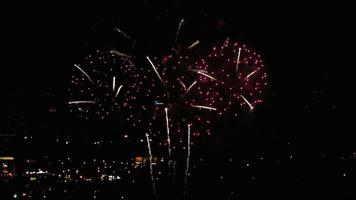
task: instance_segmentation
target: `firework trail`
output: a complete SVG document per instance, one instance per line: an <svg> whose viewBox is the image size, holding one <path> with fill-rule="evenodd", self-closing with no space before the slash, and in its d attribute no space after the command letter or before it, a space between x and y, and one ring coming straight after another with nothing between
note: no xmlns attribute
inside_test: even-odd
<svg viewBox="0 0 356 200"><path fill-rule="evenodd" d="M88 79L93 85L94 83L90 76L81 68L80 67L79 65L75 64L73 65L82 72Z"/></svg>
<svg viewBox="0 0 356 200"><path fill-rule="evenodd" d="M239 96L247 103L251 110L255 109L254 108L250 102L242 95Z"/></svg>
<svg viewBox="0 0 356 200"><path fill-rule="evenodd" d="M146 133L146 138L147 144L149 155L149 160L150 174L152 185L153 192L156 199L158 199L156 188L154 177L153 170L152 160L153 158L151 148L150 142L149 135L150 134Z"/></svg>
<svg viewBox="0 0 356 200"><path fill-rule="evenodd" d="M125 39L130 40L131 40L134 45L136 42L133 38L120 29L116 27L115 29L114 27L114 31L115 31L122 35Z"/></svg>
<svg viewBox="0 0 356 200"><path fill-rule="evenodd" d="M111 54L115 54L115 55L124 57L128 58L132 58L132 56L121 52L115 50L111 50L110 52Z"/></svg>
<svg viewBox="0 0 356 200"><path fill-rule="evenodd" d="M124 85L120 85L115 95L115 97L117 97L120 91L123 86Z"/></svg>
<svg viewBox="0 0 356 200"><path fill-rule="evenodd" d="M167 136L168 150L168 154L169 158L168 159L168 164L170 168L171 166L172 159L171 156L171 143L170 136L169 121L168 113L168 109L166 106L165 110L166 126Z"/></svg>
<svg viewBox="0 0 356 200"><path fill-rule="evenodd" d="M182 80L178 78L177 79L180 84L184 89L185 90L187 90L186 86Z"/></svg>
<svg viewBox="0 0 356 200"><path fill-rule="evenodd" d="M200 41L198 40L193 43L187 48L188 50L193 48L197 46L198 44L199 46Z"/></svg>
<svg viewBox="0 0 356 200"><path fill-rule="evenodd" d="M198 81L194 81L188 88L185 93L186 95L190 90L197 82Z"/></svg>
<svg viewBox="0 0 356 200"><path fill-rule="evenodd" d="M240 61L241 48L239 48L238 53L237 59L236 62L236 73L238 73L238 65Z"/></svg>
<svg viewBox="0 0 356 200"><path fill-rule="evenodd" d="M149 62L156 74L161 82L164 83L163 80L157 70L155 66L152 62L148 56L146 56L146 58Z"/></svg>
<svg viewBox="0 0 356 200"><path fill-rule="evenodd" d="M244 79L244 82L246 80L251 76L257 72L257 70L255 70L253 71L247 75Z"/></svg>
<svg viewBox="0 0 356 200"><path fill-rule="evenodd" d="M190 130L190 126L192 125L188 124L187 142L187 152L186 165L184 181L184 196L186 196L188 184L188 179L189 167L190 161L191 149L190 134L191 136Z"/></svg>
<svg viewBox="0 0 356 200"><path fill-rule="evenodd" d="M207 74L205 73L209 73L205 70L199 69L188 69L188 71L195 72L196 73L201 72Z"/></svg>
<svg viewBox="0 0 356 200"><path fill-rule="evenodd" d="M181 30L182 27L184 23L184 19L181 19L181 21L179 23L176 34L175 35L175 42L176 44L179 37Z"/></svg>
<svg viewBox="0 0 356 200"><path fill-rule="evenodd" d="M206 74L208 73L203 70L189 70L195 72L196 73L209 78L213 80L218 80L216 78L208 74Z"/></svg>
<svg viewBox="0 0 356 200"><path fill-rule="evenodd" d="M94 104L97 102L95 101L71 101L67 103L70 105L73 104Z"/></svg>
<svg viewBox="0 0 356 200"><path fill-rule="evenodd" d="M207 106L197 105L192 104L191 106L197 108L199 108L204 109L217 111L217 108Z"/></svg>
<svg viewBox="0 0 356 200"><path fill-rule="evenodd" d="M154 104L157 105L163 105L165 104L156 100L155 102L154 100Z"/></svg>
<svg viewBox="0 0 356 200"><path fill-rule="evenodd" d="M112 89L113 87L113 92L115 92L115 88L116 80L115 81L116 77L114 75L113 78L113 84Z"/></svg>

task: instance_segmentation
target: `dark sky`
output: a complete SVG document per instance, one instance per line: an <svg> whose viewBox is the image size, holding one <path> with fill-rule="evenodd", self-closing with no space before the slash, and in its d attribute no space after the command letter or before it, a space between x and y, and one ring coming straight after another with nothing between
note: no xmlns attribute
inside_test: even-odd
<svg viewBox="0 0 356 200"><path fill-rule="evenodd" d="M3 49L1 88L5 102L4 109L20 106L38 107L35 102L48 103L48 99L38 97L50 93L54 95L49 101L60 106L64 102L67 83L74 63L78 62L91 50L97 48L116 48L130 51L127 44L112 32L112 28L119 27L137 39L139 44L133 53L160 53L171 46L178 22L181 18L185 18L187 22L186 38L199 38L200 40L213 43L226 37L246 41L263 54L271 79L271 90L266 107L271 126L284 130L284 134L320 143L323 138L333 143L338 142L341 148L343 142L348 143L352 137L351 131L347 131L351 123L350 114L355 100L352 94L354 83L351 74L352 65L349 61L353 53L350 48L355 45L352 39L352 25L355 25L351 14L341 6L335 5L312 4L299 2L289 3L274 3L240 2L232 3L216 2L164 1L166 2L144 1L143 2L106 4L60 5L41 4L13 5L6 7L9 12L3 16Z"/></svg>

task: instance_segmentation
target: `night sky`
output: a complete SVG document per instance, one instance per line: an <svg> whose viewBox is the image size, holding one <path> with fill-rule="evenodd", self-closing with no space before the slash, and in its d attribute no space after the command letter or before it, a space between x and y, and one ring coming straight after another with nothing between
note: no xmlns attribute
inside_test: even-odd
<svg viewBox="0 0 356 200"><path fill-rule="evenodd" d="M243 115L237 120L227 119L223 127L194 146L193 160L198 163L192 174L189 199L198 199L210 197L214 199L320 199L328 197L334 199L354 199L356 180L356 144L354 126L355 79L353 74L354 36L355 19L351 12L339 5L307 2L280 3L241 1L227 3L223 1L192 1L169 0L114 3L71 5L40 4L12 5L4 8L10 14L2 14L2 69L0 81L1 97L1 134L16 134L18 138L31 134L35 139L33 144L26 147L14 141L11 148L0 153L16 154L19 158L28 156L39 158L44 155L60 157L61 153L49 144L55 137L70 137L85 148L81 141L89 137L122 140L121 127L111 120L87 121L79 119L68 112L68 95L67 90L74 63L78 63L90 52L99 48L116 48L142 57L147 54L159 55L170 49L179 21L184 17L186 26L182 36L185 42L198 39L208 44L213 44L226 38L245 42L262 54L269 77L269 87L266 91L264 103L256 108L255 112ZM124 145L106 147L101 153L92 152L99 156L118 158L127 157L146 152L145 145L136 144ZM63 154L69 154L78 159L86 157L92 151L73 147L62 150ZM131 44L113 31L117 26L138 41L134 49ZM149 191L150 184L139 186ZM167 192L162 194L162 199L177 198L165 196ZM199 163L199 158L204 158L204 162Z"/></svg>

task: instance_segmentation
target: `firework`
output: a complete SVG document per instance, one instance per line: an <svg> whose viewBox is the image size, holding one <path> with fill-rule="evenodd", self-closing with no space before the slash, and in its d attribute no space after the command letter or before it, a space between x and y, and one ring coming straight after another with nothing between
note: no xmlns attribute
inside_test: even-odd
<svg viewBox="0 0 356 200"><path fill-rule="evenodd" d="M184 196L186 196L188 188L188 182L191 154L191 137L197 137L203 135L209 135L213 132L211 123L217 121L221 121L221 117L238 116L244 112L253 111L258 104L262 103L264 92L267 86L267 76L261 56L253 50L244 44L226 39L223 43L212 48L208 55L204 56L191 56L188 51L179 55L168 55L160 57L147 57L148 63L147 69L152 68L154 71L148 79L148 85L150 94L146 94L154 101L160 103L154 104L154 110L151 124L153 129L162 130L164 122L166 127L168 152L168 162L170 167L176 151L183 149L186 145L187 150L186 163L184 174ZM188 47L188 49L192 48L200 43L198 42ZM188 123L188 133L184 134ZM186 140L187 144L182 143Z"/></svg>
<svg viewBox="0 0 356 200"><path fill-rule="evenodd" d="M83 63L74 65L76 70L71 79L70 86L68 90L70 98L68 104L71 112L75 112L86 119L93 117L104 119L111 117L119 118L118 122L125 122L129 129L140 125L140 130L144 129L154 133L153 137L157 136L157 144L162 145L164 149L168 149L168 164L169 174L176 175L174 158L175 152L187 147L186 165L184 175L184 196L187 192L192 140L200 135L210 135L212 131L212 122L221 121L222 117L238 116L242 113L254 110L262 101L267 84L267 76L261 55L246 45L239 42L233 42L229 39L214 46L208 54L193 54L192 49L204 42L197 40L182 51L182 45L178 43L184 22L183 18L179 24L174 40L175 46L174 51L162 56L148 56L141 58L115 50L105 51L98 51L86 57ZM151 145L149 135L145 134L150 161L150 175L152 183L153 193L157 199L156 187L153 174ZM120 29L113 29L128 40L135 42L132 38ZM136 67L136 59L142 59L143 63L142 67Z"/></svg>
<svg viewBox="0 0 356 200"><path fill-rule="evenodd" d="M200 61L199 65L205 65L209 69L206 71L194 71L209 78L213 77L216 82L208 84L207 88L209 88L216 93L212 100L214 102L214 106L209 106L215 108L219 111L219 115L230 114L237 116L245 111L254 109L258 104L262 103L265 88L267 87L267 76L261 56L246 45L239 42L233 42L227 39L223 43L212 48L212 49L208 56ZM210 93L201 93L208 98L214 96Z"/></svg>
<svg viewBox="0 0 356 200"><path fill-rule="evenodd" d="M149 83L145 85L149 87L147 95L154 101L153 122L150 124L156 124L163 123L165 118L166 126L168 123L166 118L169 109L169 124L170 130L166 127L167 132L170 131L170 142L167 142L168 146L173 142L175 147L181 145L180 138L183 137L181 133L187 121L191 121L199 127L193 135L199 135L199 129L210 135L210 125L211 117L209 116L205 119L201 116L207 114L206 111L210 112L216 110L212 105L212 99L207 98L203 98L202 92L210 92L211 88L206 88L206 83L214 82L214 77L209 75L205 66L197 66L198 62L194 61L194 59L188 56L178 56L168 55L161 58L155 57L151 58L147 57L148 63L146 67L149 70L153 68L155 73L150 73ZM158 130L160 126L156 125ZM164 83L164 85L160 84L159 82ZM163 105L166 109L162 109Z"/></svg>
<svg viewBox="0 0 356 200"><path fill-rule="evenodd" d="M115 51L99 51L99 50L87 56L81 65L73 65L80 71L73 74L68 90L70 99L68 103L71 112L78 114L81 118L88 119L92 118L105 119L109 117L118 117L121 121L130 125L131 126L136 126L143 121L135 115L145 111L145 105L138 102L139 100L140 92L143 88L145 73L142 68L138 68L130 57L119 54Z"/></svg>

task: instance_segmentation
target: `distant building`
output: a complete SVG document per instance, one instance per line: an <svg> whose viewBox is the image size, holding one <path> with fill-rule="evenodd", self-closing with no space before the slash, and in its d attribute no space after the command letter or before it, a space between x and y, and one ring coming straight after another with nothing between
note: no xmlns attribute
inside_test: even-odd
<svg viewBox="0 0 356 200"><path fill-rule="evenodd" d="M12 155L15 149L14 148L16 135L14 134L0 134L0 180L7 180L12 179L15 175L15 159Z"/></svg>
<svg viewBox="0 0 356 200"><path fill-rule="evenodd" d="M149 163L149 161L150 157L148 156L143 156L145 157L141 156L136 156L135 159L135 164L137 165ZM152 160L152 164L156 164L158 159L156 158L158 157L153 157Z"/></svg>
<svg viewBox="0 0 356 200"><path fill-rule="evenodd" d="M12 179L15 175L15 166L14 162L15 158L11 156L0 156L0 178L1 180L5 180Z"/></svg>

